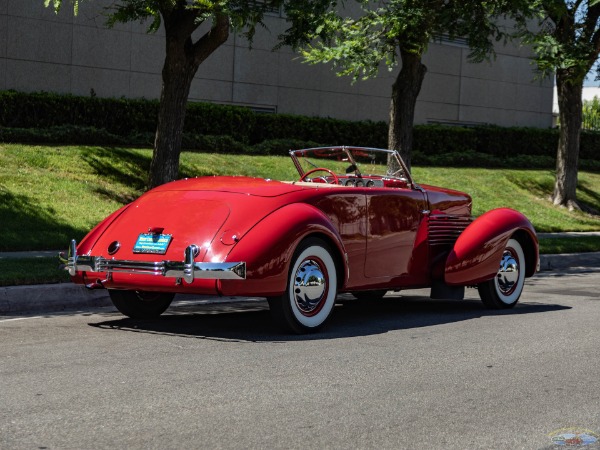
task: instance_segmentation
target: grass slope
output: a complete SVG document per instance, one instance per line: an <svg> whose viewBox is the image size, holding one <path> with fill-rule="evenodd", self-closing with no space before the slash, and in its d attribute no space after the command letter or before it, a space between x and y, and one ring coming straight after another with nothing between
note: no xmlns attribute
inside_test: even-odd
<svg viewBox="0 0 600 450"><path fill-rule="evenodd" d="M554 172L549 170L522 170L467 168L413 168L413 177L419 182L452 188L469 193L473 198L473 214L477 216L491 209L502 207L509 207L523 212L531 221L539 232L577 231L600 231L600 216L593 216L580 212L570 212L564 208L555 207L549 202L554 186ZM578 195L579 200L596 210L600 211L600 173L579 172Z"/></svg>
<svg viewBox="0 0 600 450"><path fill-rule="evenodd" d="M44 257L42 258L34 258L0 259L0 286L6 286L29 285L66 282L71 281L68 272L64 270L60 270L58 258L52 258Z"/></svg>
<svg viewBox="0 0 600 450"><path fill-rule="evenodd" d="M93 147L0 145L0 224L2 228L1 251L64 249L71 238L81 239L93 226L121 205L134 199L142 193L151 158L151 150ZM465 191L473 196L474 214L478 215L492 208L507 206L520 210L530 218L538 231L581 231L600 230L600 218L551 206L547 199L553 187L553 172L545 170L499 170L452 168L416 168L412 170L415 181ZM212 175L244 175L284 180L298 179L298 175L287 156L232 156L212 154L182 153L181 177ZM600 211L600 173L581 172L578 197L593 208Z"/></svg>

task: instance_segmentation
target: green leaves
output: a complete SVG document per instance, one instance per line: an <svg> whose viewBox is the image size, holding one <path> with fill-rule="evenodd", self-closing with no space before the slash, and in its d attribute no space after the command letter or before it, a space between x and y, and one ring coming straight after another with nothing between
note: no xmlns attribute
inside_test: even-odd
<svg viewBox="0 0 600 450"><path fill-rule="evenodd" d="M508 33L497 24L496 19L508 10L509 0L490 2L450 0L389 0L385 2L372 2L364 0L357 0L361 12L350 16L344 9L334 9L332 4L327 11L320 14L308 13L302 16L303 38L298 38L297 20L286 35L288 44L301 48L301 53L307 62L313 64L321 62L333 64L339 75L351 75L354 79L375 77L383 64L391 70L398 62L398 54L402 52L422 56L435 36L464 37L472 50L470 56L476 62L493 56L494 49L493 42L508 38ZM318 3L321 9L325 8L325 2L307 2L309 4Z"/></svg>
<svg viewBox="0 0 600 450"><path fill-rule="evenodd" d="M111 2L106 8L107 26L112 27L118 23L125 23L133 21L138 21L142 22L149 21L148 32L156 32L165 18L176 12L180 14L186 11L192 13L195 18L195 25L197 26L206 21L214 21L219 14L229 17L232 28L238 30L251 40L257 26L264 26L263 19L265 12L280 7L284 0L184 0L119 0ZM81 0L43 0L44 6L53 8L56 13L60 11L62 4L66 1L72 4L75 16L79 10L79 4Z"/></svg>
<svg viewBox="0 0 600 450"><path fill-rule="evenodd" d="M150 3L156 3L142 0L130 0L120 4L118 3L107 7L107 26L112 27L118 23L126 23L130 21L138 21L143 22L149 19L152 20L148 28L148 32L154 32L160 28L161 18L157 5Z"/></svg>
<svg viewBox="0 0 600 450"><path fill-rule="evenodd" d="M583 103L582 114L583 112L583 128L589 130L600 131L600 101L597 96L590 100L584 100Z"/></svg>
<svg viewBox="0 0 600 450"><path fill-rule="evenodd" d="M62 5L62 0L44 0L44 6L49 7L52 3L52 7L57 15ZM74 15L78 15L79 7L79 0L69 0L73 3Z"/></svg>
<svg viewBox="0 0 600 450"><path fill-rule="evenodd" d="M364 16L357 21L349 18L343 19L330 13L324 22L319 25L311 37L315 39L323 34L327 36L327 41L317 39L315 44L308 44L300 51L308 63L315 64L321 62L332 62L337 69L340 76L351 75L355 79L360 77L367 78L376 75L381 60L389 57L389 53L394 54L395 41L391 48L384 43L390 39L376 15Z"/></svg>
<svg viewBox="0 0 600 450"><path fill-rule="evenodd" d="M535 52L535 63L542 76L550 75L558 70L568 73L573 83L581 83L597 59L600 48L600 0L577 1L561 0L536 0L530 3L530 13L537 19L533 23L519 22L519 29L524 42L532 46Z"/></svg>

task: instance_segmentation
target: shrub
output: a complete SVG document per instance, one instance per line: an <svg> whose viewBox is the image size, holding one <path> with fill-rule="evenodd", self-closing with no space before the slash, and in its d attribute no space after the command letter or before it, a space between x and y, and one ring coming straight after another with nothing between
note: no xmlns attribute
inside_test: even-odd
<svg viewBox="0 0 600 450"><path fill-rule="evenodd" d="M596 131L591 131L583 130L581 134L580 147L580 159L600 160L600 132Z"/></svg>
<svg viewBox="0 0 600 450"><path fill-rule="evenodd" d="M83 145L143 145L133 141L131 138L127 139L111 133L104 129L98 129L94 127L90 127L69 125L63 125L46 128L0 128L0 142L36 144L60 144Z"/></svg>
<svg viewBox="0 0 600 450"><path fill-rule="evenodd" d="M0 126L15 128L48 128L64 125L71 125L104 129L110 133L125 136L134 131L154 131L158 112L158 102L149 100L119 99L110 99L46 93L23 93L11 91L0 92Z"/></svg>
<svg viewBox="0 0 600 450"><path fill-rule="evenodd" d="M296 139L269 139L250 147L250 153L258 155L288 155L289 150L307 148L318 147L322 145L312 141L304 141Z"/></svg>
<svg viewBox="0 0 600 450"><path fill-rule="evenodd" d="M449 153L457 153L473 150L477 147L477 136L476 131L472 128L454 127L439 125L418 125L414 127L414 150L422 153L427 156L438 155Z"/></svg>
<svg viewBox="0 0 600 450"><path fill-rule="evenodd" d="M25 93L5 91L0 93L0 141L9 142L94 145L149 146L153 145L159 105L157 100L100 98L46 93ZM285 114L272 114L258 113L243 107L190 102L187 107L182 148L191 151L227 153L284 154L291 148L303 148L321 145L352 145L370 147L387 147L387 125L383 122L362 121L354 122L329 118L307 117ZM554 167L558 137L558 129L506 128L495 126L473 127L460 127L437 125L419 125L414 128L414 147L412 163L422 165L446 165L512 167ZM582 131L580 157L582 167L597 167L600 151L600 131Z"/></svg>
<svg viewBox="0 0 600 450"><path fill-rule="evenodd" d="M515 127L507 128L495 126L487 126L473 128L477 136L477 145L476 150L482 153L490 154L501 158L509 156L522 155L547 155L555 153L558 141L558 131L550 129L527 128Z"/></svg>
<svg viewBox="0 0 600 450"><path fill-rule="evenodd" d="M204 103L188 103L186 114L184 129L184 133L192 133L196 135L215 135L222 136L227 135L242 143L249 143L252 131L255 127L256 117L256 113L248 108ZM153 128L156 128L156 123Z"/></svg>
<svg viewBox="0 0 600 450"><path fill-rule="evenodd" d="M494 156L476 152L472 150L466 150L459 152L459 151L444 153L433 155L426 155L420 152L416 152L412 157L412 164L426 166L438 166L473 167L490 167L497 166L497 161Z"/></svg>
<svg viewBox="0 0 600 450"><path fill-rule="evenodd" d="M238 141L231 136L227 135L202 135L198 134L184 133L182 139L182 148L188 151L195 152L223 153L226 154L239 154L249 152L249 146Z"/></svg>
<svg viewBox="0 0 600 450"><path fill-rule="evenodd" d="M284 114L257 114L255 127L249 141L254 144L273 139L295 139L305 141L319 142L325 145L358 145L368 147L387 147L387 125L382 122L361 121L357 122L347 121L328 118L307 117Z"/></svg>

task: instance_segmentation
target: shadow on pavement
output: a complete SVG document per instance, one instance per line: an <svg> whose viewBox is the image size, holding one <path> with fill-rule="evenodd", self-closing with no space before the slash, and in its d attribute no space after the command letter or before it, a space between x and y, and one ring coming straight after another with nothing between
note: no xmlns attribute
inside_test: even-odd
<svg viewBox="0 0 600 450"><path fill-rule="evenodd" d="M315 333L303 335L286 334L280 331L271 318L266 301L246 303L239 302L227 304L209 304L174 307L168 313L155 320L135 320L120 316L116 319L88 324L101 329L142 333L146 333L212 340L256 342L281 342L334 339L381 334L391 331L440 325L474 319L482 317L542 313L565 310L571 307L538 303L523 303L510 310L494 311L485 309L479 300L433 300L422 297L387 297L381 300L352 300L340 298L331 318L323 329Z"/></svg>

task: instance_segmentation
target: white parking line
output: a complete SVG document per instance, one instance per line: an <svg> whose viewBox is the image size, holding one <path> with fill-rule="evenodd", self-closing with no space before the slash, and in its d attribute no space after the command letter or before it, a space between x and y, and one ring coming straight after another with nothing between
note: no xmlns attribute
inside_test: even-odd
<svg viewBox="0 0 600 450"><path fill-rule="evenodd" d="M36 319L42 318L45 316L34 316L30 317L23 317L4 319L0 319L0 322L6 322L23 320Z"/></svg>

